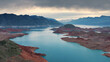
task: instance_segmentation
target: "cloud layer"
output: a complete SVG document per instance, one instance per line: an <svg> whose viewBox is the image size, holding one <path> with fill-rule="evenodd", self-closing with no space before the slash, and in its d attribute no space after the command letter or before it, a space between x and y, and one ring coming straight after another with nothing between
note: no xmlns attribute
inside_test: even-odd
<svg viewBox="0 0 110 62"><path fill-rule="evenodd" d="M110 0L0 0L0 8L11 8L15 7L13 8L20 7L28 7L35 6L46 7L50 7L65 8L74 8L78 9L82 8L97 9L106 10L110 10Z"/></svg>
<svg viewBox="0 0 110 62"><path fill-rule="evenodd" d="M76 9L81 8L87 8L92 9L90 8L95 9L108 10L110 9L109 5L110 7L110 0L33 0L35 1L37 6L50 7L58 7L71 8L78 8Z"/></svg>
<svg viewBox="0 0 110 62"><path fill-rule="evenodd" d="M92 17L103 15L110 15L110 0L0 0L0 13L10 13L21 14L40 15L48 17L51 17L57 19L62 19L67 18L65 19L74 18L93 16Z"/></svg>

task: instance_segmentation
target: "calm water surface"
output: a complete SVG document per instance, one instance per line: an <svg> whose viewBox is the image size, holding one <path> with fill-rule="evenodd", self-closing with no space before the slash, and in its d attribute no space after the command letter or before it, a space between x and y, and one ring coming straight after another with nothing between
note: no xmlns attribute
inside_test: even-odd
<svg viewBox="0 0 110 62"><path fill-rule="evenodd" d="M63 34L55 34L51 32L54 32L49 29L51 28L46 28L48 29L32 29L31 31L27 31L24 33L29 33L29 35L26 35L22 37L18 37L14 39L10 39L12 40L19 44L27 46L39 47L41 49L35 50L35 52L40 53L44 53L48 56L43 57L47 60L49 61L47 62L110 62L110 58L108 58L100 54L103 54L104 52L100 50L92 50L82 46L76 43L67 42L60 39L60 38L64 37Z"/></svg>

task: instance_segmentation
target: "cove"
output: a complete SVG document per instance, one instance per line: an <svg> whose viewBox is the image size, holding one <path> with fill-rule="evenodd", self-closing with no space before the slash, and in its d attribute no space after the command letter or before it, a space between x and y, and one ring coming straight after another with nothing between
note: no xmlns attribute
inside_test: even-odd
<svg viewBox="0 0 110 62"><path fill-rule="evenodd" d="M104 52L100 50L95 50L89 49L85 47L80 45L77 43L73 43L64 41L59 38L65 37L63 35L65 34L54 34L52 30L50 30L51 28L42 29L38 28L40 29L31 29L30 31L26 31L24 32L30 34L22 37L18 37L13 39L10 39L18 44L22 45L27 46L39 47L41 49L39 49L34 52L40 53L44 53L47 55L44 58L49 62L110 62L110 58L106 57L102 55Z"/></svg>

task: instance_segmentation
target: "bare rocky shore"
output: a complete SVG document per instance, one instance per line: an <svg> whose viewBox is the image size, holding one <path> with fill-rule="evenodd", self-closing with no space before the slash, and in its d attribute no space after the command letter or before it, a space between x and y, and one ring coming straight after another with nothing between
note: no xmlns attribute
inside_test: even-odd
<svg viewBox="0 0 110 62"><path fill-rule="evenodd" d="M11 29L5 30L7 29L3 30L5 29L0 29L0 62L49 62L42 57L43 56L47 56L45 54L37 53L36 53L33 51L39 48L37 47L25 46L19 45L10 40L9 39L21 36L28 35L24 33L9 33L12 32L20 32L24 30L20 29L14 29L16 30L13 29L9 30Z"/></svg>
<svg viewBox="0 0 110 62"><path fill-rule="evenodd" d="M70 42L75 42L80 44L81 45L91 49L95 49L102 50L106 52L110 52L110 27L96 28L82 28L76 27L70 24L66 24L68 25L65 25L61 27L52 29L53 31L54 29L54 33L62 33L60 34L65 33L67 33L67 35L64 35L68 37L61 38L62 40ZM110 53L104 53L103 55L108 56L106 57L110 57Z"/></svg>

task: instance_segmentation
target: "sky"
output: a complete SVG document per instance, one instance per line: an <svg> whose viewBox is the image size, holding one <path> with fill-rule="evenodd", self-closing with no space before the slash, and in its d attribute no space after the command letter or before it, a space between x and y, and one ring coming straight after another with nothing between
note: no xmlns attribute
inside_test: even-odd
<svg viewBox="0 0 110 62"><path fill-rule="evenodd" d="M84 17L98 17L102 15L110 16L110 0L0 0L0 11L1 15L3 13L13 13L19 15L23 14L24 16L24 14L33 15L43 16L51 18L53 18L60 21L63 20L76 19Z"/></svg>

